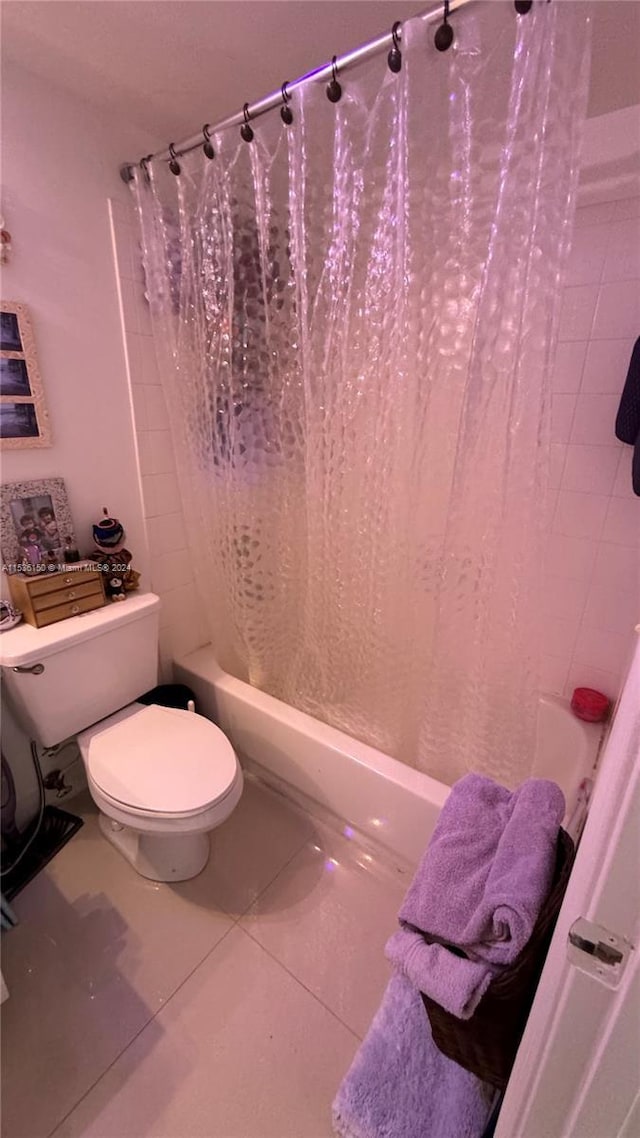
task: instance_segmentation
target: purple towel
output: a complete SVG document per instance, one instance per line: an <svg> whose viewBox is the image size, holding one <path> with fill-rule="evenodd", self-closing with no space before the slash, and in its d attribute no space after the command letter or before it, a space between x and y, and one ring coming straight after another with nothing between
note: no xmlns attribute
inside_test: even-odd
<svg viewBox="0 0 640 1138"><path fill-rule="evenodd" d="M380 1007L362 1044L338 1092L333 1105L333 1121L335 1132L345 1138L482 1138L496 1095L494 1090L439 1052L432 1040L429 1022L419 994L405 977L396 972L389 983Z"/></svg>
<svg viewBox="0 0 640 1138"><path fill-rule="evenodd" d="M425 993L447 1011L461 1019L470 1019L494 976L500 971L500 966L456 956L447 948L439 944L427 944L420 933L404 928L397 931L386 944L385 953L388 959L416 988Z"/></svg>
<svg viewBox="0 0 640 1138"><path fill-rule="evenodd" d="M565 811L564 795L554 781L530 778L512 792L483 776L471 773L455 784L442 810L429 845L398 914L402 926L410 925L437 939L458 946L471 960L502 966L512 963L527 943L552 884L559 827Z"/></svg>

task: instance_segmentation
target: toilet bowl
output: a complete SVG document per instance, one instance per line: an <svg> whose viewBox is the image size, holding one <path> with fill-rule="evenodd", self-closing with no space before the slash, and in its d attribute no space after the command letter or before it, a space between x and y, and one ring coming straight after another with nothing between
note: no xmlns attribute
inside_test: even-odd
<svg viewBox="0 0 640 1138"><path fill-rule="evenodd" d="M195 712L135 702L77 735L91 796L100 810L100 827L104 835L142 876L158 881L181 881L194 877L206 866L209 856L209 832L226 820L238 803L243 789L242 771L229 740L217 726Z"/></svg>
<svg viewBox="0 0 640 1138"><path fill-rule="evenodd" d="M243 786L242 773L229 739L211 722L194 712L138 703L138 698L158 684L159 597L141 592L122 601L38 628L23 623L4 632L0 638L0 663L3 686L28 737L45 747L52 747L74 736L78 741L91 794L99 809L101 831L141 875L157 881L180 881L193 877L205 867L209 854L209 832L227 819L239 801Z"/></svg>

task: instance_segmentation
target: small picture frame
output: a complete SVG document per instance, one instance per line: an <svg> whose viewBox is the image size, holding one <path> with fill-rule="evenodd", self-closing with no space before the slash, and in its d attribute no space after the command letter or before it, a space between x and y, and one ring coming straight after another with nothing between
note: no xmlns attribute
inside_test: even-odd
<svg viewBox="0 0 640 1138"><path fill-rule="evenodd" d="M7 574L19 573L37 574L64 567L64 548L76 545L74 530L63 478L52 478L43 480L5 484L0 487L0 524L2 535L2 568Z"/></svg>
<svg viewBox="0 0 640 1138"><path fill-rule="evenodd" d="M1 301L0 306L0 446L4 449L18 449L51 446L50 426L38 364L32 327L27 306L19 302Z"/></svg>

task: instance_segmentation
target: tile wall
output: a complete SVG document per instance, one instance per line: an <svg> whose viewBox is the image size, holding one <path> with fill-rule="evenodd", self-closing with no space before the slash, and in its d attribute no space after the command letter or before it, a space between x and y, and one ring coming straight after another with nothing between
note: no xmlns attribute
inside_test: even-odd
<svg viewBox="0 0 640 1138"><path fill-rule="evenodd" d="M618 442L614 433L615 418L634 342L640 335L640 197L587 206L577 211L575 235L565 287L553 386L552 459L553 510L548 553L543 639L544 647L542 686L548 692L569 696L576 685L594 686L616 697L630 649L632 629L640 620L640 500L631 489L631 447Z"/></svg>
<svg viewBox="0 0 640 1138"><path fill-rule="evenodd" d="M185 527L167 411L158 373L147 302L144 297L143 278L135 216L131 207L112 200L110 206L113 243L117 271L133 412L137 442L138 461L142 487L145 522L149 546L151 588L162 598L160 648L161 680L171 680L171 660L199 647L210 639L202 631L202 621L199 617L194 578L187 547Z"/></svg>

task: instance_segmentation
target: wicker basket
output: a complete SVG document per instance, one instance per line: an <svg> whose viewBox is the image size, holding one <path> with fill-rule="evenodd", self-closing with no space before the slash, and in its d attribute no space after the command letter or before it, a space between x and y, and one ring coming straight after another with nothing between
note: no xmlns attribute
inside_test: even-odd
<svg viewBox="0 0 640 1138"><path fill-rule="evenodd" d="M558 841L554 885L535 925L531 938L515 963L507 968L490 985L472 1017L467 1020L457 1018L421 992L431 1025L434 1042L441 1052L483 1080L502 1090L506 1086L534 996L573 864L574 846L568 834L560 830Z"/></svg>

